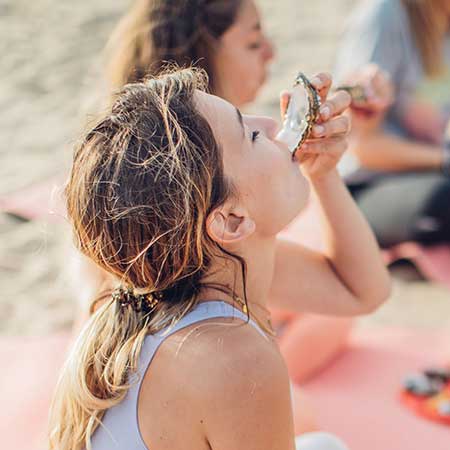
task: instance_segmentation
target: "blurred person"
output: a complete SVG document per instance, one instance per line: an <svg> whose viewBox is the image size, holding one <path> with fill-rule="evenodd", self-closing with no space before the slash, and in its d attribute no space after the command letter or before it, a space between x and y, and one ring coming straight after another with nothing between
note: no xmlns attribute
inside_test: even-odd
<svg viewBox="0 0 450 450"><path fill-rule="evenodd" d="M138 81L150 73L156 73L169 62L181 66L193 64L206 70L209 78L209 91L242 108L254 100L267 78L269 65L274 57L274 48L264 31L262 22L256 3L251 0L226 0L194 1L176 0L169 2L158 0L138 0L122 19L113 33L106 48L106 77L110 90L117 89L128 83ZM353 321L349 318L325 317L288 313L284 311L274 311L273 319L279 332L279 342L282 352L285 356L292 379L298 382L303 382L323 368L345 349ZM92 289L88 289L83 298L88 299L92 296ZM315 348L315 353L311 355L311 348Z"/></svg>
<svg viewBox="0 0 450 450"><path fill-rule="evenodd" d="M444 129L450 117L450 2L446 0L367 0L362 3L350 20L336 59L336 78L341 81L357 84L364 80L372 79L372 85L376 87L380 108L369 108L369 112L352 108L352 130L349 155L342 161L342 171L358 204L370 223L381 246L387 248L409 241L430 245L450 242L450 147L445 148Z"/></svg>
<svg viewBox="0 0 450 450"><path fill-rule="evenodd" d="M81 250L114 278L115 286L96 300L101 303L81 333L62 372L54 399L51 417L50 449L145 449L294 449L294 433L288 373L275 342L268 304L288 309L338 315L356 315L371 312L388 297L390 282L375 239L335 169L345 147L349 123L342 114L349 104L349 96L341 91L327 99L331 81L326 75L316 76L315 84L323 99L321 124L328 139L326 152L317 128L302 154L308 157L300 163L289 151L287 145L275 139L277 123L269 118L243 115L229 102L204 92L206 84L200 72L183 70L124 87L115 97L110 108L84 136L75 152L72 170L66 190L68 214ZM301 211L308 201L310 188L319 197L324 219L325 253L319 253L276 237ZM298 437L295 448L307 450L345 449L336 437L320 433Z"/></svg>
<svg viewBox="0 0 450 450"><path fill-rule="evenodd" d="M239 107L243 106L253 101L267 78L269 64L274 56L274 47L265 34L259 12L254 0L173 0L169 2L162 0L136 0L129 11L122 19L112 34L106 49L106 77L110 90L118 89L128 83L141 80L149 74L157 73L170 62L180 67L195 65L205 70L208 74L210 91Z"/></svg>
<svg viewBox="0 0 450 450"><path fill-rule="evenodd" d="M381 246L387 248L409 241L427 245L450 244L450 0L371 0L363 2L352 17L337 55L336 75L340 80L353 85L365 85L369 79L377 91L372 93L379 103L364 110L352 109L352 130L350 142L350 154L344 157L342 171L358 204L369 221ZM428 373L449 373L450 357L444 359L443 368L433 368L417 375L422 380L428 380ZM437 399L444 400L444 396L439 392L428 400L437 405Z"/></svg>

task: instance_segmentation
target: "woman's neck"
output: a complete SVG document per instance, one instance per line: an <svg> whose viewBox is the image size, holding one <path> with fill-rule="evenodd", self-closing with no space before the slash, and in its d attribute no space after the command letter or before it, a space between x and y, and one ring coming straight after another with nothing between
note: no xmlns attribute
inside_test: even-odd
<svg viewBox="0 0 450 450"><path fill-rule="evenodd" d="M222 257L213 262L209 277L205 277L204 282L207 286L201 291L200 298L200 302L215 300L222 300L231 304L236 305L236 301L233 296L247 300L250 309L255 305L266 309L268 302L268 297L274 271L275 257L275 238L268 239L254 239L246 245L245 250L235 251L246 261L246 271L245 290L241 266L236 259L228 258L224 261ZM230 294L223 292L220 286L225 287L230 290Z"/></svg>

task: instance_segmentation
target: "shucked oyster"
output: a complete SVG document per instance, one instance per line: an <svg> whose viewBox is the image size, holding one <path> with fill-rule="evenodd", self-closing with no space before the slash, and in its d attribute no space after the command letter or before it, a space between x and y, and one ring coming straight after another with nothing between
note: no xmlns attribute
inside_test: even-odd
<svg viewBox="0 0 450 450"><path fill-rule="evenodd" d="M315 89L303 73L300 72L296 78L289 102L284 118L283 126L276 139L285 142L293 155L299 149L310 133L313 126L319 115L320 101L320 97Z"/></svg>

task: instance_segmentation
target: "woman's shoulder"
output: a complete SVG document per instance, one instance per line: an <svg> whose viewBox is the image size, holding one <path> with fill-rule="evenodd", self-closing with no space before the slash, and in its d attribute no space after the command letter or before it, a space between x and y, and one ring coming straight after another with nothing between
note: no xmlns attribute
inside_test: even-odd
<svg viewBox="0 0 450 450"><path fill-rule="evenodd" d="M401 0L364 0L360 6L361 9L365 9L373 13L382 14L386 15L394 13L394 14L399 13L404 10L404 8Z"/></svg>
<svg viewBox="0 0 450 450"><path fill-rule="evenodd" d="M289 379L285 365L275 344L263 338L251 324L235 319L212 319L191 326L166 339L157 354L145 378L140 401L140 416L146 418L142 426L155 427L160 417L171 418L164 426L173 434L176 430L186 430L186 436L194 442L208 441L212 446L225 449L234 448L245 448L251 444L258 444L257 448L266 449L270 442L292 439L293 434ZM272 414L267 414L269 408ZM286 445L280 448L290 448Z"/></svg>
<svg viewBox="0 0 450 450"><path fill-rule="evenodd" d="M145 377L143 383L157 385L159 380L164 380L164 386L176 386L186 402L206 404L234 402L246 396L250 393L264 395L268 386L279 389L289 388L289 381L286 367L275 343L266 339L250 324L236 318L214 318L192 325L168 337L163 343L152 363L149 375Z"/></svg>
<svg viewBox="0 0 450 450"><path fill-rule="evenodd" d="M251 324L234 317L209 319L192 325L172 335L162 343L159 357L169 363L176 358L176 364L184 373L188 373L193 377L199 376L203 373L208 373L209 387L213 389L215 382L219 383L226 380L231 381L238 381L230 378L230 371L242 369L258 372L262 363L267 371L269 365L275 369L283 367L283 361L275 344L262 336Z"/></svg>
<svg viewBox="0 0 450 450"><path fill-rule="evenodd" d="M354 22L362 24L360 25L376 24L381 28L387 28L391 26L401 27L402 23L405 23L407 18L405 10L401 0L364 0L356 10L350 21L351 23Z"/></svg>

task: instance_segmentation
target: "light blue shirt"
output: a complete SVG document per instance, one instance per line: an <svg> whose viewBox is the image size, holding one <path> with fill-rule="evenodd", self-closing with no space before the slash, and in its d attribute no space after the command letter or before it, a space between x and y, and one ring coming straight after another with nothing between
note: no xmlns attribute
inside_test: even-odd
<svg viewBox="0 0 450 450"><path fill-rule="evenodd" d="M442 76L431 79L425 73L413 33L410 26L408 14L400 0L364 0L359 6L350 19L340 46L338 50L334 73L336 81L342 80L352 72L370 63L375 63L390 74L395 87L396 99L386 117L384 128L388 131L407 138L409 134L402 122L402 109L405 101L416 98L429 103L441 109L444 115L450 118L450 32L444 40L444 60L447 67ZM358 167L358 162L348 156L341 165L341 173L346 174Z"/></svg>

